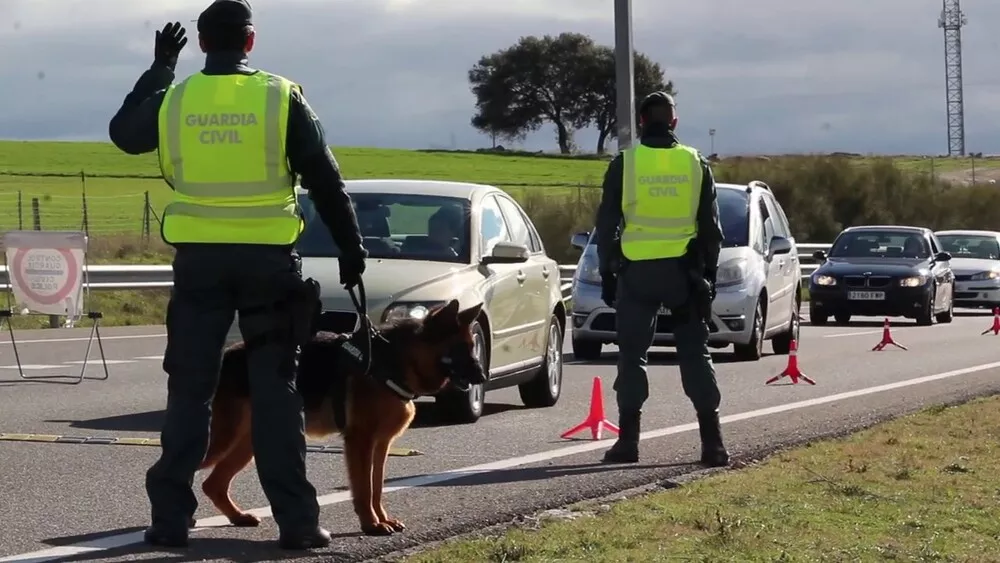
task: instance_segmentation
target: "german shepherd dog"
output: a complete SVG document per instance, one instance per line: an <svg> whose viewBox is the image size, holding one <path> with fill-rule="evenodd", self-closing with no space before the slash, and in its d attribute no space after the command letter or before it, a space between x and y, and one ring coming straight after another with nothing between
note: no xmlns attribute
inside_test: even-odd
<svg viewBox="0 0 1000 563"><path fill-rule="evenodd" d="M363 532L368 535L388 535L405 530L404 523L387 515L382 497L388 452L395 439L405 432L415 416L414 397L438 393L450 383L461 389L487 380L475 353L471 326L481 312L482 304L460 311L457 299L431 310L423 319L401 319L379 326L368 353L371 360L369 372L342 349L350 336L320 330L301 349L296 385L304 401L306 435L312 438L323 438L339 432L344 442L344 455L353 504ZM254 459L251 439L250 396L245 343L239 342L224 351L219 385L213 401L209 448L200 469L212 469L202 488L212 504L237 527L257 526L261 519L240 509L229 495L232 479Z"/></svg>

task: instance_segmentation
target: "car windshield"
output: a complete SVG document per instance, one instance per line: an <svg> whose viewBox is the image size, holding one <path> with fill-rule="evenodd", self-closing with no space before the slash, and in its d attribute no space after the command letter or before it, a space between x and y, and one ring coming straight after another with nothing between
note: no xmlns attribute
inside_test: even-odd
<svg viewBox="0 0 1000 563"><path fill-rule="evenodd" d="M834 242L828 256L834 258L878 258L885 257L908 258L925 258L930 254L925 237L920 233L883 230L844 231Z"/></svg>
<svg viewBox="0 0 1000 563"><path fill-rule="evenodd" d="M745 190L719 188L716 192L720 215L720 221L723 228L724 236L723 247L730 247L749 246L749 205L750 199Z"/></svg>
<svg viewBox="0 0 1000 563"><path fill-rule="evenodd" d="M944 250L950 253L954 258L968 258L994 260L1000 259L1000 245L995 237L991 236L947 235L939 235L938 238Z"/></svg>
<svg viewBox="0 0 1000 563"><path fill-rule="evenodd" d="M467 199L416 194L351 193L365 247L371 258L438 261L468 264L470 251L469 218L470 205ZM306 228L294 247L302 257L336 257L341 255L326 226L319 217L309 196L304 193L297 198L306 222Z"/></svg>

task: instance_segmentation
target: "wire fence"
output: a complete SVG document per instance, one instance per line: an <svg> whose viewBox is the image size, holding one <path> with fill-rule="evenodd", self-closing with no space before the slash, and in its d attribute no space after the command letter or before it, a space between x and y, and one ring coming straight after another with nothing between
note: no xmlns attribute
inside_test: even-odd
<svg viewBox="0 0 1000 563"><path fill-rule="evenodd" d="M0 231L19 230L81 230L90 237L125 236L140 237L144 243L148 243L151 230L159 228L159 218L151 203L148 191L110 195L88 195L84 193L78 196L46 193L41 194L21 189L0 193Z"/></svg>
<svg viewBox="0 0 1000 563"><path fill-rule="evenodd" d="M18 171L0 171L0 232L17 229L47 230L80 229L92 238L125 238L148 247L151 232L155 240L160 224L159 213L170 195L158 174L133 173L127 174L79 172L73 173ZM994 183L1000 178L1000 159L979 153L965 157L933 157L889 156L899 168L963 184ZM494 182L478 179L509 191L515 196L536 194L550 196L557 192L568 197L567 203L581 206L591 199L601 180L600 175L581 173L578 183L540 181L541 177L519 183L517 176ZM727 162L748 158L771 160L778 157L729 157L713 163L715 167L725 167ZM866 157L845 153L837 155L860 160Z"/></svg>

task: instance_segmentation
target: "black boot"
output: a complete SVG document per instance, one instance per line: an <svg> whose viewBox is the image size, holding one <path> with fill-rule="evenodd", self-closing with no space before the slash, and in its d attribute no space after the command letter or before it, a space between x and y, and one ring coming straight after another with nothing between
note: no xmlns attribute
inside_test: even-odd
<svg viewBox="0 0 1000 563"><path fill-rule="evenodd" d="M187 530L174 529L167 529L156 526L149 526L144 532L144 542L150 546L172 548L184 548L188 546L188 539Z"/></svg>
<svg viewBox="0 0 1000 563"><path fill-rule="evenodd" d="M723 443L721 431L721 426L718 411L698 413L699 430L702 446L701 463L710 467L723 467L728 465L729 461L729 455Z"/></svg>
<svg viewBox="0 0 1000 563"><path fill-rule="evenodd" d="M641 411L619 413L619 438L605 454L602 460L605 463L636 463L639 459L638 450L640 427Z"/></svg>
<svg viewBox="0 0 1000 563"><path fill-rule="evenodd" d="M330 545L331 541L331 536L329 532L321 527L318 526L314 528L309 528L292 532L286 532L282 531L279 536L279 545L281 549L296 550L307 550L326 547Z"/></svg>

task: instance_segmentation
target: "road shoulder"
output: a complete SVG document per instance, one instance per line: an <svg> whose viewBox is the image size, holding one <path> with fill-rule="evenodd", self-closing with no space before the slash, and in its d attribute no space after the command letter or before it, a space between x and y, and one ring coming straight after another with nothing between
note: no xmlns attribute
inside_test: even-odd
<svg viewBox="0 0 1000 563"><path fill-rule="evenodd" d="M523 519L503 534L488 533L447 542L408 554L411 563L492 560L580 560L599 556L603 560L654 560L665 551L678 560L706 558L724 560L818 560L831 554L849 559L892 558L907 560L931 557L971 561L985 553L1000 553L1000 526L991 515L1000 482L1000 395L953 406L935 406L897 420L882 423L844 438L829 439L775 454L739 470L716 472L689 482L667 481L651 488L668 490L645 494L615 503L607 499L587 502Z"/></svg>

